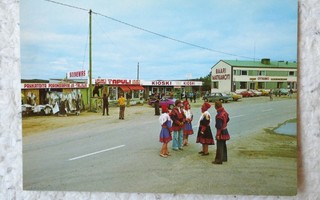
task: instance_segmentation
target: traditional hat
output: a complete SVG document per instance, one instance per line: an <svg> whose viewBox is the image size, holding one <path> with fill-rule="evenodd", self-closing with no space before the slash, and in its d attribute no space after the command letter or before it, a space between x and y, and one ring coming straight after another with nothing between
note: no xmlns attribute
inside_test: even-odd
<svg viewBox="0 0 320 200"><path fill-rule="evenodd" d="M182 102L180 100L176 100L175 102L175 106L176 106Z"/></svg>
<svg viewBox="0 0 320 200"><path fill-rule="evenodd" d="M201 108L202 111L204 112L208 110L211 106L211 104L207 102L204 102Z"/></svg>
<svg viewBox="0 0 320 200"><path fill-rule="evenodd" d="M162 113L168 113L169 111L166 105L162 105L161 107L162 109Z"/></svg>
<svg viewBox="0 0 320 200"><path fill-rule="evenodd" d="M184 107L185 106L189 104L190 103L186 100L184 101L183 102Z"/></svg>

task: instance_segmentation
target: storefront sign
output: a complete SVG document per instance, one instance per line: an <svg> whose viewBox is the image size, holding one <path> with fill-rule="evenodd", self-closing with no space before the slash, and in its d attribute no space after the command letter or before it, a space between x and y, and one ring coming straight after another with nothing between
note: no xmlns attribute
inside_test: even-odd
<svg viewBox="0 0 320 200"><path fill-rule="evenodd" d="M226 71L226 68L220 68L216 69L216 74L220 74L224 73L225 75Z"/></svg>
<svg viewBox="0 0 320 200"><path fill-rule="evenodd" d="M258 80L269 80L269 77L258 77Z"/></svg>
<svg viewBox="0 0 320 200"><path fill-rule="evenodd" d="M202 82L200 81L153 81L152 80L151 85L156 86L201 86L202 84Z"/></svg>
<svg viewBox="0 0 320 200"><path fill-rule="evenodd" d="M212 76L212 80L230 80L230 74L226 74L222 75L214 75Z"/></svg>
<svg viewBox="0 0 320 200"><path fill-rule="evenodd" d="M136 80L120 79L107 79L107 80L106 84L111 85L140 85L140 80Z"/></svg>
<svg viewBox="0 0 320 200"><path fill-rule="evenodd" d="M68 78L82 78L87 77L87 73L86 70L80 70L82 71L78 71L70 72L68 74Z"/></svg>
<svg viewBox="0 0 320 200"><path fill-rule="evenodd" d="M88 84L84 83L26 83L22 84L22 89L38 89L55 88L88 88Z"/></svg>
<svg viewBox="0 0 320 200"><path fill-rule="evenodd" d="M287 78L271 78L271 80L279 80L279 81L283 80L287 80Z"/></svg>
<svg viewBox="0 0 320 200"><path fill-rule="evenodd" d="M106 79L95 79L95 84L106 84Z"/></svg>
<svg viewBox="0 0 320 200"><path fill-rule="evenodd" d="M47 84L45 83L24 83L22 88L27 89L36 89L47 88Z"/></svg>
<svg viewBox="0 0 320 200"><path fill-rule="evenodd" d="M152 81L152 85L165 86L171 86L172 84L172 82L170 81Z"/></svg>

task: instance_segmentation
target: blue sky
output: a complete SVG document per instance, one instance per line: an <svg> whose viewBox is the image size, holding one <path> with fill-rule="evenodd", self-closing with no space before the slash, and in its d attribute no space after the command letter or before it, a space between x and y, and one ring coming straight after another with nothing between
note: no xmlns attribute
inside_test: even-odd
<svg viewBox="0 0 320 200"><path fill-rule="evenodd" d="M165 0L124 0L120 1L102 0L89 1L83 0L55 0L62 3L73 6L73 8L61 5L44 0L20 0L21 49L21 79L39 79L64 78L69 71L89 70L89 9L96 13L92 15L92 78L113 78L136 79L138 61L140 69L139 78L145 80L172 80L204 77L209 73L212 66L222 59L235 60L259 60L263 58L269 58L273 61L283 60L288 61L297 61L297 0L209 0L205 1ZM201 48L168 39L112 20L109 17L146 30L201 47Z"/></svg>

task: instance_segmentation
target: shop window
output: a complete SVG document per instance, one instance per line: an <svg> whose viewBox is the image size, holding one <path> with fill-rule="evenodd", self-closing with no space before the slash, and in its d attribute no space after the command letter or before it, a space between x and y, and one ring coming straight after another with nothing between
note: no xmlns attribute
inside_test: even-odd
<svg viewBox="0 0 320 200"><path fill-rule="evenodd" d="M109 99L112 100L117 100L117 88L115 87L109 87Z"/></svg>
<svg viewBox="0 0 320 200"><path fill-rule="evenodd" d="M247 82L240 82L240 89L247 89Z"/></svg>
<svg viewBox="0 0 320 200"><path fill-rule="evenodd" d="M133 98L140 98L140 94L139 96L140 92L139 90L134 90L133 93Z"/></svg>
<svg viewBox="0 0 320 200"><path fill-rule="evenodd" d="M246 70L241 70L241 75L248 75L248 71Z"/></svg>
<svg viewBox="0 0 320 200"><path fill-rule="evenodd" d="M258 82L258 89L264 89L265 87L264 88L265 83L261 82Z"/></svg>
<svg viewBox="0 0 320 200"><path fill-rule="evenodd" d="M289 76L294 76L294 71L289 71Z"/></svg>
<svg viewBox="0 0 320 200"><path fill-rule="evenodd" d="M212 88L217 89L219 88L219 82L215 81L216 82L212 82Z"/></svg>

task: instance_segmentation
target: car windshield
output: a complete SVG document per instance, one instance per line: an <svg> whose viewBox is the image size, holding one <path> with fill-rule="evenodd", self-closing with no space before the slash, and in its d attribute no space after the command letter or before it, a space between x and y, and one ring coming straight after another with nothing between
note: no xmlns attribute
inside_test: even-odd
<svg viewBox="0 0 320 200"><path fill-rule="evenodd" d="M224 96L229 96L225 93L221 93L223 97Z"/></svg>

